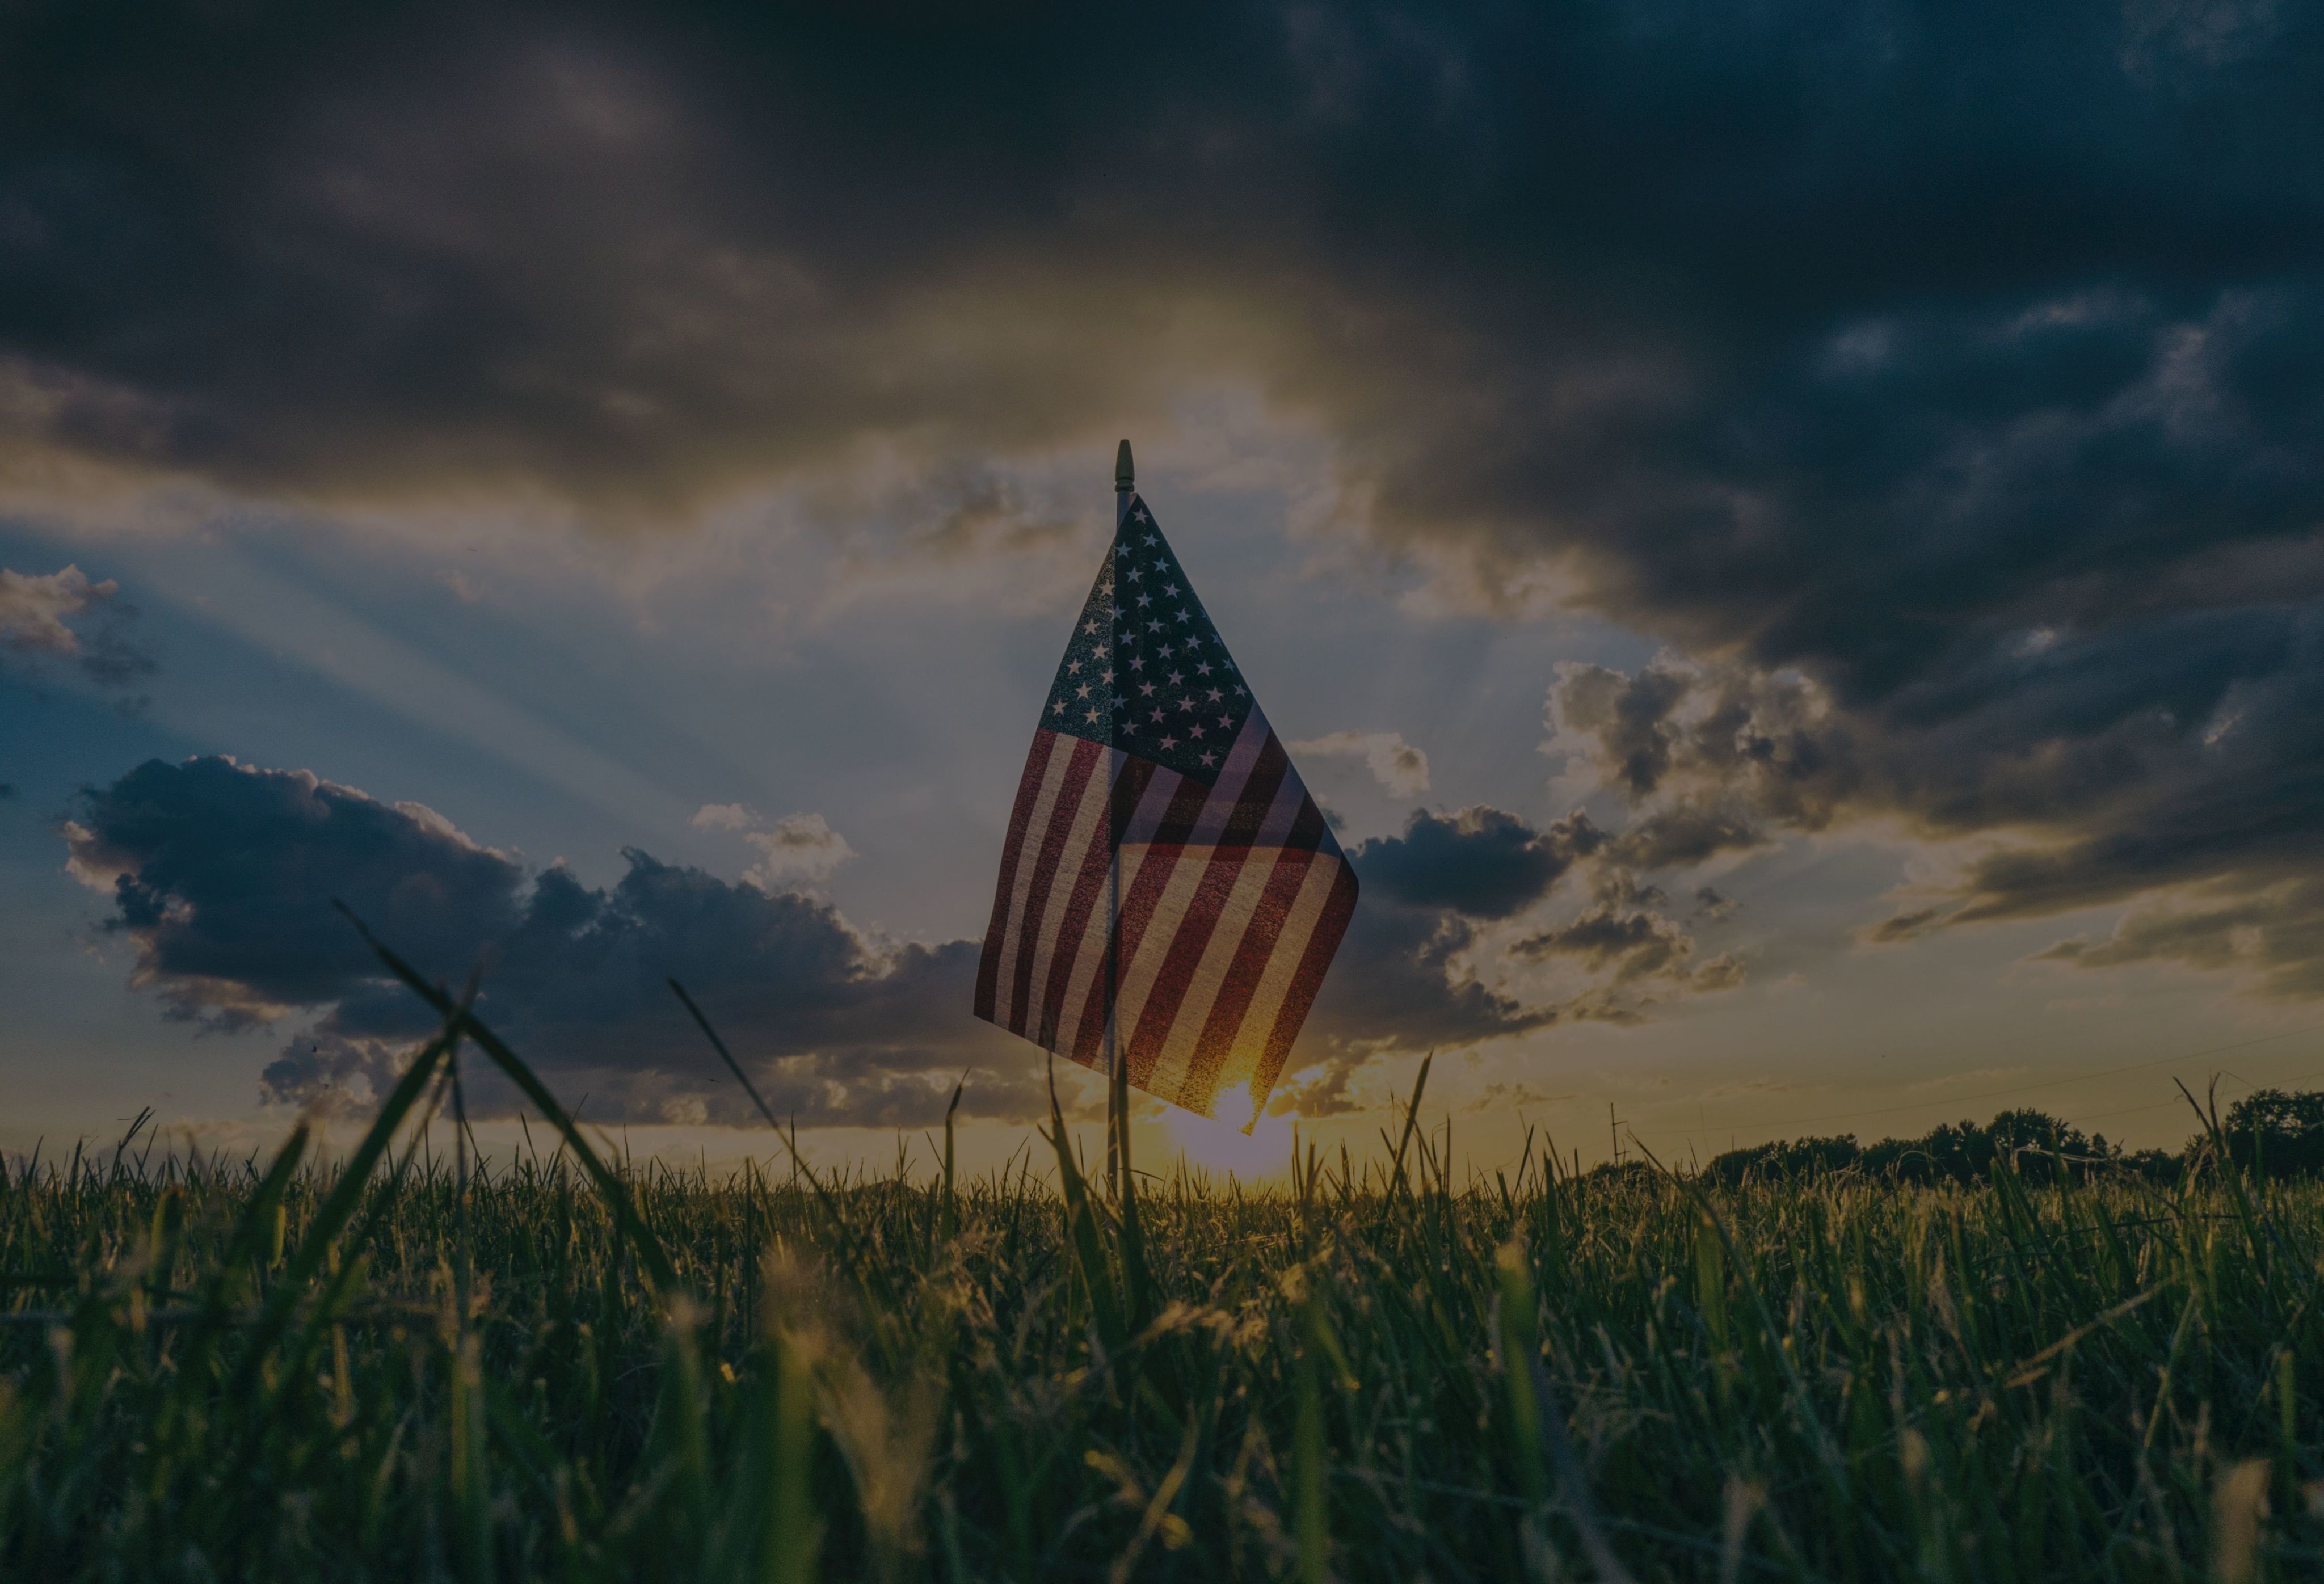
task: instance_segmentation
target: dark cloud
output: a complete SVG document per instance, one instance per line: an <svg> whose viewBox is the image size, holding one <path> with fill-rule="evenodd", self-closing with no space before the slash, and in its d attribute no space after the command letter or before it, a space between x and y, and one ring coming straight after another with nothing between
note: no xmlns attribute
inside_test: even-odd
<svg viewBox="0 0 2324 1584"><path fill-rule="evenodd" d="M1565 924L1520 939L1510 947L1513 956L1526 960L1570 959L1603 981L1567 1009L1571 1013L1625 1021L1637 1021L1649 1001L1633 993L1649 981L1663 981L1662 987L1711 992L1732 988L1744 981L1741 959L1725 954L1697 965L1692 963L1696 942L1665 910L1670 899L1658 887L1639 884L1631 871L1609 865L1599 873L1592 904Z"/></svg>
<svg viewBox="0 0 2324 1584"><path fill-rule="evenodd" d="M1600 852L1607 838L1578 811L1540 830L1506 811L1481 805L1445 815L1416 810L1401 835L1371 838L1348 853L1363 883L1363 897L1293 1059L1293 1081L1280 1091L1274 1109L1315 1117L1360 1106L1348 1090L1355 1070L1378 1054L1480 1042L1570 1020L1641 1021L1652 1002L1665 996L1729 989L1742 981L1740 960L1724 956L1689 970L1693 939L1663 911L1669 898L1618 866L1597 866L1591 907L1570 925L1520 941L1509 953L1521 962L1566 956L1599 981L1563 999L1527 1000L1486 982L1499 952L1485 939L1484 928L1549 902L1563 877Z"/></svg>
<svg viewBox="0 0 2324 1584"><path fill-rule="evenodd" d="M1617 861L1645 870L1698 866L1724 852L1750 850L1769 841L1748 812L1737 807L1695 802L1684 802L1642 815L1625 826L1609 847L1609 856Z"/></svg>
<svg viewBox="0 0 2324 1584"><path fill-rule="evenodd" d="M745 1121L752 1114L667 988L668 975L682 978L779 1109L808 1124L906 1125L938 1116L962 1068L980 1069L963 1106L973 1114L1033 1115L1038 1071L1024 1048L967 1017L976 944L884 945L860 935L829 905L807 896L763 891L630 852L624 877L610 889L586 889L561 867L530 875L513 858L476 845L424 806L387 804L302 771L262 770L206 758L173 766L153 761L86 796L67 833L75 870L115 897L106 928L135 943L138 981L157 988L171 1015L229 1031L320 1011L319 1024L291 1040L263 1080L270 1099L359 1104L374 1098L429 1020L410 992L388 981L330 902L339 898L423 972L456 984L477 963L484 969L480 1011L570 1099L587 1091L597 1116Z"/></svg>
<svg viewBox="0 0 2324 1584"><path fill-rule="evenodd" d="M1862 818L2007 840L1963 878L1960 926L2220 886L2245 898L2324 866L2324 14L2282 5L1639 4L1452 9L1201 5L1158 15L1046 6L991 12L368 7L17 7L0 32L0 457L19 493L53 496L124 471L283 498L503 493L586 503L594 515L669 513L740 484L890 453L964 501L937 543L1010 538L973 459L1112 436L1201 385L1247 387L1331 437L1359 531L1492 603L1543 581L1696 658L1561 681L1569 727L1641 808L1631 861L1678 868L1782 831Z"/></svg>
<svg viewBox="0 0 2324 1584"><path fill-rule="evenodd" d="M1401 836L1374 838L1360 844L1356 862L1369 897L1384 895L1407 908L1444 910L1479 919L1504 918L1540 900L1577 860L1591 854L1603 843L1603 835L1580 812L1567 816L1546 830L1536 831L1516 815L1481 805L1443 816L1416 810Z"/></svg>
<svg viewBox="0 0 2324 1584"><path fill-rule="evenodd" d="M113 900L103 929L134 944L134 982L157 991L169 1016L220 1033L301 1022L261 1082L268 1100L359 1111L376 1101L431 1021L420 1001L387 977L332 904L340 899L424 973L452 985L482 969L480 1012L570 1100L586 1093L598 1118L747 1122L752 1116L668 990L669 976L683 979L782 1113L811 1125L912 1126L938 1115L962 1068L977 1070L964 1105L971 1114L1025 1119L1046 1104L1036 1054L968 1016L978 943L892 944L867 936L815 896L729 881L632 850L617 884L592 889L560 865L535 872L418 804L391 804L301 770L271 770L205 758L148 764L84 795L64 830L73 873ZM1482 806L1446 815L1416 812L1401 835L1370 839L1350 852L1366 892L1291 1064L1307 1075L1287 1091L1309 1116L1350 1105L1349 1073L1374 1054L1481 1041L1577 1018L1635 1022L1656 998L1728 988L1741 976L1731 958L1691 966L1694 941L1664 912L1669 898L1616 866L1596 870L1592 904L1575 921L1520 944L1517 959L1570 958L1600 981L1563 1000L1531 1004L1480 979L1485 927L1542 904L1604 838L1577 815L1537 831L1515 815ZM485 1081L476 1101L488 1110L512 1098Z"/></svg>

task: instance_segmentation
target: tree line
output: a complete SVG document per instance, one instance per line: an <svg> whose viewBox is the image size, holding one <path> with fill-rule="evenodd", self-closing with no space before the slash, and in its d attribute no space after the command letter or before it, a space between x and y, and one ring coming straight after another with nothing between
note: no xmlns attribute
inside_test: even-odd
<svg viewBox="0 0 2324 1584"><path fill-rule="evenodd" d="M2205 1126L2177 1151L2152 1148L2132 1151L2037 1109L2004 1110L1983 1127L1970 1120L1940 1125L1915 1138L1886 1137L1866 1146L1850 1134L1775 1141L1720 1154L1704 1168L1706 1175L1727 1183L1845 1172L1906 1183L1981 1183L2004 1167L2036 1182L2123 1172L2172 1183L2222 1158L2246 1172L2282 1178L2324 1176L2324 1091L2291 1091L2262 1089L2205 1119Z"/></svg>

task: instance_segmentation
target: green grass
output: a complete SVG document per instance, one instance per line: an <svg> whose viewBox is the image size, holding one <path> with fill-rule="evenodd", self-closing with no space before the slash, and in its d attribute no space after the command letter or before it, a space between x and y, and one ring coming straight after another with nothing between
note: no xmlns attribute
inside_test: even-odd
<svg viewBox="0 0 2324 1584"><path fill-rule="evenodd" d="M1043 1138L1009 1173L975 1183L816 1182L785 1165L725 1181L605 1159L568 1130L535 1156L489 1164L409 1153L431 1095L456 1109L440 1038L425 1051L351 1167L307 1162L301 1135L273 1162L21 1167L0 1192L0 1579L2284 1579L2324 1577L2324 1189L2202 1170L2167 1188L2134 1178L1902 1188L1848 1176L1727 1186L1639 1172L1559 1178L1545 1147L1510 1177L1457 1183L1421 1132L1400 1174L1307 1162L1293 1191L1257 1193L1186 1174L1147 1179L1117 1206Z"/></svg>

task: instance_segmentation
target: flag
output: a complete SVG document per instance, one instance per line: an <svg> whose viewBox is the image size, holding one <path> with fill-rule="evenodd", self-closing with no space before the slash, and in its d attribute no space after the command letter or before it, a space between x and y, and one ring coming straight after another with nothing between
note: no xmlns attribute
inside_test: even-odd
<svg viewBox="0 0 2324 1584"><path fill-rule="evenodd" d="M1080 1064L1104 1072L1107 998L1114 1000L1120 1064L1129 1082L1169 1102L1249 1128L1265 1103L1347 926L1358 895L1355 876L1143 501L1132 493L1120 501L1116 532L1043 707L1012 810L975 991L975 1014Z"/></svg>

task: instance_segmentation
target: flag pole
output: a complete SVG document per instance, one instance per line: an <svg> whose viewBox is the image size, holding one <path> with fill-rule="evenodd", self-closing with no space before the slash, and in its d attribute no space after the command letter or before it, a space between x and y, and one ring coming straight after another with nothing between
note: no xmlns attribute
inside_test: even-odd
<svg viewBox="0 0 2324 1584"><path fill-rule="evenodd" d="M1108 1085L1107 1169L1109 1193L1119 1202L1128 1165L1126 1065L1117 1025L1121 813L1115 802L1120 760L1109 724L1107 931L1104 1040ZM1116 543L1127 520L1135 489L1133 456L1129 439L1120 441L1115 464ZM1115 635L1109 630L1108 650L1116 649ZM1111 655L1118 668L1120 656Z"/></svg>

